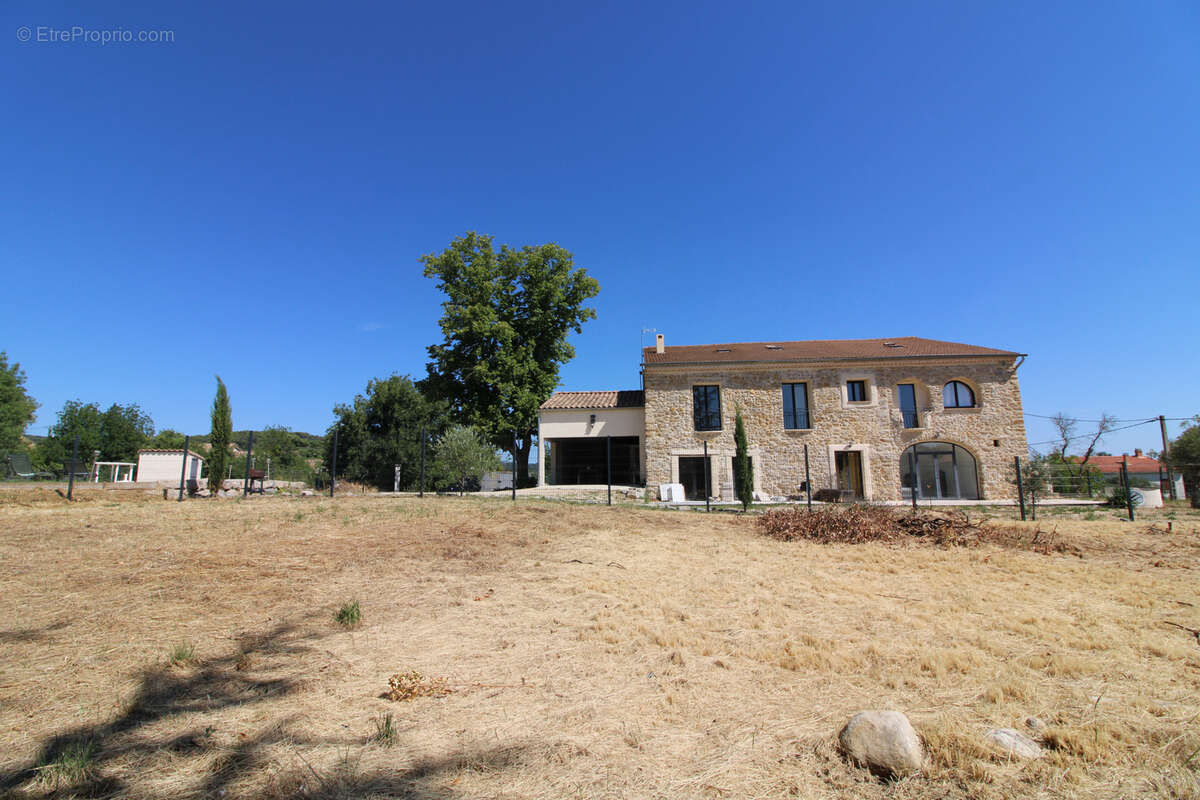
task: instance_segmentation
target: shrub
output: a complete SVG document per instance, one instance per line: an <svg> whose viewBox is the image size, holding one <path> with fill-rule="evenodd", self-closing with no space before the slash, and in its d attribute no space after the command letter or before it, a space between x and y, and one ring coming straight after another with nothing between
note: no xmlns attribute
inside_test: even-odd
<svg viewBox="0 0 1200 800"><path fill-rule="evenodd" d="M1141 495L1137 492L1131 491L1127 493L1125 488L1119 486L1114 488L1107 502L1110 507L1115 508L1123 509L1128 507L1128 500L1131 499L1134 507L1140 505L1142 501Z"/></svg>
<svg viewBox="0 0 1200 800"><path fill-rule="evenodd" d="M335 615L335 621L344 627L349 628L357 626L361 620L361 611L358 601L355 600L342 605Z"/></svg>

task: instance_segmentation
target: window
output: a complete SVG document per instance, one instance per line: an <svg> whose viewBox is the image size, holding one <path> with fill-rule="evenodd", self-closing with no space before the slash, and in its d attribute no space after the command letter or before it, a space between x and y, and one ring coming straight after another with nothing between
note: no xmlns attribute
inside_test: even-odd
<svg viewBox="0 0 1200 800"><path fill-rule="evenodd" d="M810 428L806 383L784 383L782 387L782 396L784 428L789 430Z"/></svg>
<svg viewBox="0 0 1200 800"><path fill-rule="evenodd" d="M851 380L847 382L847 400L850 402L867 402L866 380Z"/></svg>
<svg viewBox="0 0 1200 800"><path fill-rule="evenodd" d="M694 431L716 431L721 430L721 417L719 387L714 385L707 386L693 386Z"/></svg>
<svg viewBox="0 0 1200 800"><path fill-rule="evenodd" d="M974 456L962 447L950 443L933 441L920 443L905 450L900 459L902 497L910 499L915 490L919 499L962 499L975 500L980 498L978 469Z"/></svg>
<svg viewBox="0 0 1200 800"><path fill-rule="evenodd" d="M944 408L966 408L975 407L975 397L972 389L964 383L956 380L946 384L943 391Z"/></svg>
<svg viewBox="0 0 1200 800"><path fill-rule="evenodd" d="M916 403L915 384L898 384L898 401L905 428L920 428L919 418Z"/></svg>

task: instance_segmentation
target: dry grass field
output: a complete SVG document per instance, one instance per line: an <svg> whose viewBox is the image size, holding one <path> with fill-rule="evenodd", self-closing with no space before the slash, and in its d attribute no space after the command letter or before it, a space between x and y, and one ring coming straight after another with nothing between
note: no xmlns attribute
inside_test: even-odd
<svg viewBox="0 0 1200 800"><path fill-rule="evenodd" d="M1124 523L1105 510L1093 521L1054 516L1041 522L1078 555L990 545L947 549L920 543L833 545L769 540L741 515L469 498L282 498L171 503L132 493L87 493L70 506L51 493L5 491L0 500L0 797L275 798L396 797L811 798L1200 797L1200 642L1185 627L1200 628L1200 515L1181 507ZM924 739L930 756L922 773L887 784L846 763L836 748L836 733L855 711L873 708L905 711ZM1042 759L1008 762L981 744L987 727L1018 727L1032 714L1047 723ZM350 628L334 620L339 608L356 600L362 619ZM393 675L402 699L386 698Z"/></svg>

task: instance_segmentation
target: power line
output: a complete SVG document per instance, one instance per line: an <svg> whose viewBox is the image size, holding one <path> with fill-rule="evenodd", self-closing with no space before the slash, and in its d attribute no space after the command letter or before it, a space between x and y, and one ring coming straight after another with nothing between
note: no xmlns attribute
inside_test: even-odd
<svg viewBox="0 0 1200 800"><path fill-rule="evenodd" d="M1094 423L1099 423L1105 421L1118 423L1143 421L1137 418L1123 419L1110 418L1106 420L1094 419L1080 419L1071 417L1066 414L1045 415L1037 414L1030 412L1023 412L1025 416L1052 420L1061 416L1067 419L1075 422ZM1164 421L1193 421L1195 417L1174 418L1164 417ZM1154 415L1144 419L1145 422L1158 421L1158 415Z"/></svg>
<svg viewBox="0 0 1200 800"><path fill-rule="evenodd" d="M1157 418L1139 421L1133 424L1111 429L1105 432L1105 435L1115 432L1157 422ZM1029 446L1052 444L1059 444L1063 442L1063 438L1039 442L1029 443ZM1068 442L1080 439L1091 439L1093 434L1085 434L1080 436L1066 437L1065 441Z"/></svg>

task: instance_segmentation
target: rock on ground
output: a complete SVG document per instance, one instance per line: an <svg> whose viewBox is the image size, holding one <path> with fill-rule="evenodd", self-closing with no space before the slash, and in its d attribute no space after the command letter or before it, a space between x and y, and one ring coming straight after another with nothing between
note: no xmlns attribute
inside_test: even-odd
<svg viewBox="0 0 1200 800"><path fill-rule="evenodd" d="M922 745L918 735L905 715L895 711L863 711L854 715L839 733L839 742L842 749L853 761L884 777L899 777L921 769L924 755Z"/></svg>
<svg viewBox="0 0 1200 800"><path fill-rule="evenodd" d="M988 742L1012 757L1027 759L1039 757L1042 751L1041 747L1033 740L1013 728L989 729L984 735Z"/></svg>

